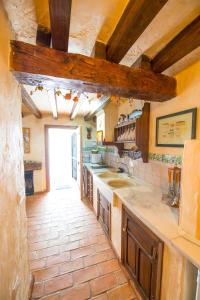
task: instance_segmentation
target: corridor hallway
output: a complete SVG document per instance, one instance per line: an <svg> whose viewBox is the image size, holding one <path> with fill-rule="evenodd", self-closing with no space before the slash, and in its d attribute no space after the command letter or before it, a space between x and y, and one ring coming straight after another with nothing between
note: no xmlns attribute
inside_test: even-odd
<svg viewBox="0 0 200 300"><path fill-rule="evenodd" d="M31 269L35 278L35 282L33 292L32 299L64 300L82 300L86 299L107 300L128 300L137 299L124 274L112 249L96 217L88 206L79 199L79 192L76 185L69 189L27 197L28 234L29 246L29 257Z"/></svg>

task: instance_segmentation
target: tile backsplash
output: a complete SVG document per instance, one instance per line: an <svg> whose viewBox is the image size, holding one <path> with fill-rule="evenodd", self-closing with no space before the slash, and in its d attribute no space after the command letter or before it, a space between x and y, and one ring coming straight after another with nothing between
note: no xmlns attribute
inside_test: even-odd
<svg viewBox="0 0 200 300"><path fill-rule="evenodd" d="M110 166L118 168L118 167L126 165L126 169L128 169L130 174L137 177L142 179L149 183L154 185L162 189L165 194L168 189L168 167L175 165L181 167L181 156L152 154L152 152L149 156L149 163L143 163L142 159L134 160L126 156L121 158L119 157L117 149L114 147L112 147L112 151L107 149L104 153L104 159L106 163Z"/></svg>

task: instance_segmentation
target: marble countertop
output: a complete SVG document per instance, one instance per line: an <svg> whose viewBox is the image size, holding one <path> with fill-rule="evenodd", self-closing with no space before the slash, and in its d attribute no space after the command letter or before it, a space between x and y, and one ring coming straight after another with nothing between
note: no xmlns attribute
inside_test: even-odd
<svg viewBox="0 0 200 300"><path fill-rule="evenodd" d="M110 202L116 197L134 214L147 226L162 240L167 244L173 246L186 257L195 265L200 269L200 247L187 240L182 236L181 236L178 224L178 209L170 207L162 201L162 190L135 177L131 178L125 173L119 174L119 172L116 176L112 177L112 173L113 169L109 168L104 169L97 169L99 170L90 169L93 175L93 179L96 185ZM119 179L127 180L131 185L127 187L115 188L109 186L109 181ZM111 172L111 177L101 178L103 172Z"/></svg>
<svg viewBox="0 0 200 300"><path fill-rule="evenodd" d="M91 172L93 174L105 172L111 169L112 168L107 167L107 168L104 167L96 169L91 168L96 164L88 163L84 163L84 167L85 165Z"/></svg>

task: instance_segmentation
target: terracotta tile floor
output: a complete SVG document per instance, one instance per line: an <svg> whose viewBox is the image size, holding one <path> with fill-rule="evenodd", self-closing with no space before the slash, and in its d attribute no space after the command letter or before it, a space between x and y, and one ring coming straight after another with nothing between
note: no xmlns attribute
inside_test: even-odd
<svg viewBox="0 0 200 300"><path fill-rule="evenodd" d="M136 299L135 294L122 270L120 265L112 250L104 233L94 214L88 206L79 200L78 190L74 187L70 189L35 196L27 197L28 232L30 263L31 269L35 277L35 281L32 299L65 300L83 300L87 299L106 300L129 300Z"/></svg>

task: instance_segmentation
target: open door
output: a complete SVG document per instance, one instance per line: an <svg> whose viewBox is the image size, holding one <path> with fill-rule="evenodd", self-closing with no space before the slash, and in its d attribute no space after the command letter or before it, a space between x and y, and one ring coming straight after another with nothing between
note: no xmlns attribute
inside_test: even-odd
<svg viewBox="0 0 200 300"><path fill-rule="evenodd" d="M76 181L77 179L77 132L74 132L72 135L71 139L71 143L72 151L71 149L72 157L72 179L73 177Z"/></svg>
<svg viewBox="0 0 200 300"><path fill-rule="evenodd" d="M82 190L82 146L81 131L81 127L78 127L75 131L72 136L72 177L76 180L80 190L80 196L82 200L83 191Z"/></svg>

